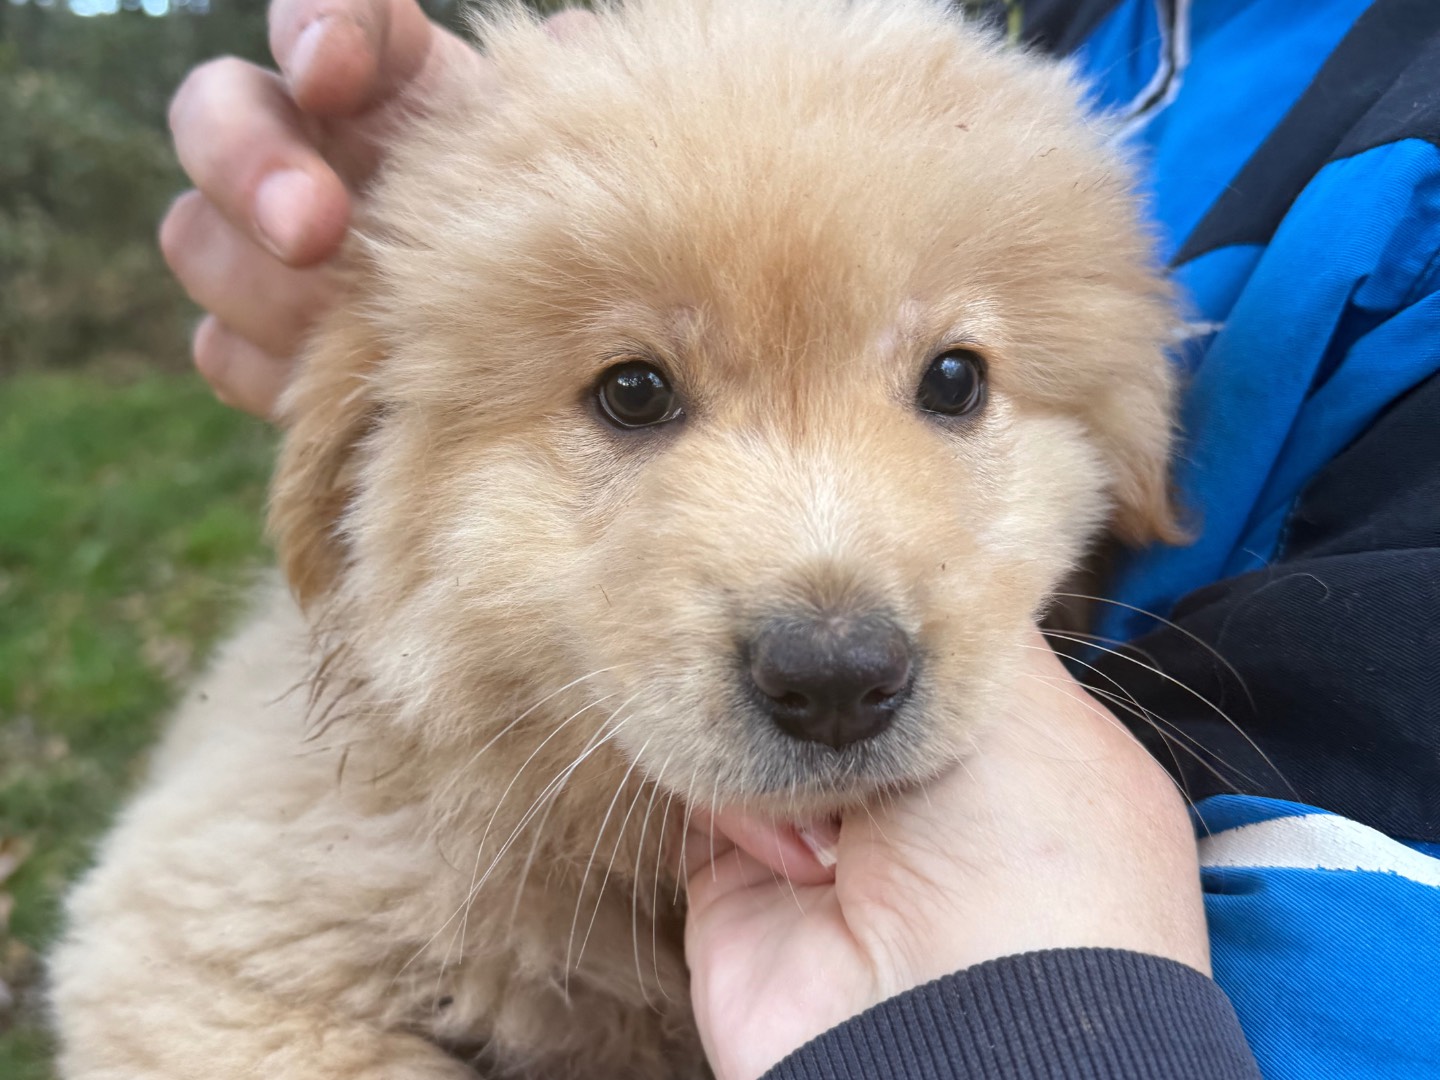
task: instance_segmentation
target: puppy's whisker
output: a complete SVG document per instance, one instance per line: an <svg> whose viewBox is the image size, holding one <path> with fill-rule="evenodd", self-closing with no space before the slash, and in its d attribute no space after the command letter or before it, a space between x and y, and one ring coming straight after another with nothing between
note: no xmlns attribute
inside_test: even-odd
<svg viewBox="0 0 1440 1080"><path fill-rule="evenodd" d="M1054 633L1064 633L1080 638L1089 643L1099 642L1118 647L1126 647L1152 664L1158 662L1153 654L1139 647L1132 642L1128 642L1123 639L1102 635L1087 631L1071 629L1057 630L1040 626L1039 631L1043 636Z"/></svg>
<svg viewBox="0 0 1440 1080"><path fill-rule="evenodd" d="M542 815L534 830L534 835L516 888L508 924L513 928L527 881L540 846L545 837L545 826L551 813L558 801L563 788L573 774L598 746L607 741L609 736L604 737L607 728L603 725L598 728L581 752L572 762L559 772L539 795L536 801L549 796ZM526 819L522 818L520 826L524 826Z"/></svg>
<svg viewBox="0 0 1440 1080"><path fill-rule="evenodd" d="M642 821L639 837L637 841L636 866L632 876L631 925L637 978L647 1007L654 1007L650 1001L641 969L638 918L639 912L638 889L643 877L642 864L645 852L644 846L651 818L666 770L673 757L673 751L666 758L651 785L651 793ZM659 848L663 848L664 835L662 818ZM651 911L651 922L653 928L656 913Z"/></svg>
<svg viewBox="0 0 1440 1080"><path fill-rule="evenodd" d="M551 814L558 802L563 782L560 785L545 789L553 796L547 800L544 810L534 828L531 843L518 876L507 924L510 931L514 930L528 881L542 843L545 838L545 829ZM563 779L568 780L568 774Z"/></svg>
<svg viewBox="0 0 1440 1080"><path fill-rule="evenodd" d="M572 969L572 959L575 935L578 928L579 915L584 899L586 886L602 840L626 782L638 763L638 755L631 763L618 783L597 831L596 838L579 885L565 961L565 991L568 999L569 974ZM600 892L603 898L603 883ZM575 966L578 971L578 959Z"/></svg>
<svg viewBox="0 0 1440 1080"><path fill-rule="evenodd" d="M670 834L671 811L675 793L672 789L668 794L661 816L660 826L661 830L660 841L657 847L654 870L654 882L651 900L651 913L652 963L657 987L667 1002L671 1001L659 969L659 954L658 939L660 879L665 843ZM683 853L683 833L680 840Z"/></svg>
<svg viewBox="0 0 1440 1080"><path fill-rule="evenodd" d="M1136 813L1137 817L1152 817L1150 813L1135 803L1123 789L1116 786L1053 728L1038 726L1032 718L1010 711L1011 719L1062 743L1073 750L1069 760L1084 767L1109 788ZM1022 673L1022 677L1050 686L1064 694L1102 720L1133 738L1127 728L1111 713L1085 694L1078 696L1072 693L1069 684L1057 680L1051 677ZM1184 799L1185 793L1173 777L1166 771L1164 776Z"/></svg>
<svg viewBox="0 0 1440 1080"><path fill-rule="evenodd" d="M891 846L891 842L876 818L874 816L869 807L868 802L862 802L861 805L870 821L872 825L880 836L887 846Z"/></svg>
<svg viewBox="0 0 1440 1080"><path fill-rule="evenodd" d="M481 889L527 825L544 809L546 813L554 806L564 787L584 762L619 732L622 722L608 731L603 727L598 730L582 753L551 780L535 799L500 848L475 887L475 895ZM537 832L537 836L543 839L543 833Z"/></svg>
<svg viewBox="0 0 1440 1080"><path fill-rule="evenodd" d="M1123 694L1128 704L1116 701L1114 694L1093 686L1086 687L1093 693L1105 698L1138 718L1146 721L1164 741L1175 765L1175 775L1178 781L1182 774L1180 762L1175 756L1176 742L1218 781L1228 789L1235 789L1233 780L1219 771L1209 759L1214 759L1245 782L1255 785L1254 778L1194 737L1189 735L1177 724L1144 707L1122 683L1098 667L1071 655L1069 660L1104 678ZM1218 708L1187 686L1163 673L1153 657L1123 642L1086 633L1082 638L1098 650L1122 657L1179 685L1202 700L1209 707L1219 712ZM1128 654L1095 643L1102 640L1113 642L1141 655L1149 663L1140 663ZM1042 635L1072 642L1082 635L1066 636L1073 633L1042 629ZM1221 717L1244 736L1238 725L1222 712ZM1284 780L1283 776L1272 764L1271 768Z"/></svg>
<svg viewBox="0 0 1440 1080"><path fill-rule="evenodd" d="M712 790L710 810L710 816L712 824L709 829L709 844L710 866L713 881L718 881L718 872L715 865L715 831L713 823L718 811L718 784L712 784Z"/></svg>
<svg viewBox="0 0 1440 1080"><path fill-rule="evenodd" d="M1069 751L1063 758L1055 759L1067 761L1083 768L1093 776L1096 782L1103 785L1129 806L1137 818L1154 817L1148 811L1134 802L1126 791L1116 785L1110 777L1096 767L1091 759L1079 750L1077 745L1052 728L1043 727L1035 722L1035 718L1018 713L1010 712L1005 714L1010 720L1042 734L1047 738L1055 741ZM1045 677L1025 674L1021 677L1049 683ZM1092 704L1087 706L1099 716L1104 711ZM1166 773L1167 780L1179 790L1173 779ZM1109 722L1119 725L1118 720L1111 715ZM998 819L998 815L992 813L992 818Z"/></svg>
<svg viewBox="0 0 1440 1080"><path fill-rule="evenodd" d="M501 806L509 792L514 786L520 775L545 745L558 734L571 721L588 709L604 701L603 697L584 707L571 716L565 723L560 725L534 750L514 776L497 803L478 846L475 867L472 873L472 881L465 897L450 916L431 936L400 968L393 977L391 985L421 956L426 952L435 941L455 919L460 918L468 912L469 907L490 874L498 863L498 859L505 853L506 845L502 846L483 876L478 876L480 859L483 852L486 838L495 821ZM528 816L522 815L521 822L516 831L512 832L507 844L511 842L518 833L518 829L523 827L529 820ZM571 767L577 767L587 754L583 754ZM534 811L536 803L531 803L531 811L527 811L527 815ZM604 731L604 724L599 730Z"/></svg>
<svg viewBox="0 0 1440 1080"><path fill-rule="evenodd" d="M489 835L506 800L520 778L543 749L571 723L590 709L602 703L612 694L584 705L551 731L533 750L513 776L498 800L483 832L477 849L471 884L464 907L466 921L474 897L478 891L477 880L481 860Z"/></svg>
<svg viewBox="0 0 1440 1080"><path fill-rule="evenodd" d="M1208 749L1198 740L1184 732L1181 728L1140 704L1124 685L1098 667L1071 656L1071 661L1090 670L1113 685L1117 690L1110 691L1100 687L1086 686L1088 692L1102 698L1152 727L1161 738L1174 763L1177 782L1181 779L1181 768L1176 752L1176 744L1189 753L1219 781L1228 785L1230 781L1207 761L1204 755L1211 755L1244 779L1252 783L1253 779ZM1026 649L1040 651L1046 647L1024 645Z"/></svg>
<svg viewBox="0 0 1440 1080"><path fill-rule="evenodd" d="M778 846L778 852L784 883L799 913L803 916L806 912L801 902L793 881L789 874L787 861L784 854L784 843ZM775 873L772 867L772 877L776 877ZM792 811L794 803L793 797L791 801ZM780 884L777 876L777 887ZM790 820L794 820L793 812Z"/></svg>
<svg viewBox="0 0 1440 1080"><path fill-rule="evenodd" d="M672 906L678 905L682 887L688 891L688 874L686 873L685 858L688 842L689 831L694 804L693 798L698 775L698 764L692 771L686 795L683 802L684 810L677 861L677 871Z"/></svg>
<svg viewBox="0 0 1440 1080"><path fill-rule="evenodd" d="M1117 649L1081 641L1056 632L1051 632L1050 636L1080 644L1090 644L1101 651L1126 661L1150 672L1187 693L1202 703L1233 728L1286 787L1294 799L1301 802L1299 794L1284 774L1269 756L1247 732L1220 707L1184 682L1159 668Z"/></svg>
<svg viewBox="0 0 1440 1080"><path fill-rule="evenodd" d="M1133 739L1132 733L1116 716L1093 698L1088 690L1063 677L1040 675L1022 672L1021 677L1057 690L1107 724L1114 727ZM1012 710L1007 710L1007 715L1027 724L1033 730L1039 730L1059 740L1060 734L1055 729L1047 727L1037 727L1031 718L1016 713Z"/></svg>
<svg viewBox="0 0 1440 1080"><path fill-rule="evenodd" d="M658 1011L657 1006L651 1000L642 965L640 949L639 906L639 890L642 880L642 865L644 857L644 840L647 833L655 803L655 796L658 792L658 788L653 788L651 797L642 816L640 837L637 843L636 864L632 872L631 896L630 900L632 948L637 984L646 1007L652 1011Z"/></svg>
<svg viewBox="0 0 1440 1080"><path fill-rule="evenodd" d="M600 883L595 904L583 939L575 961L577 969L582 961L586 947L603 902L604 893L614 869L614 865L634 811L644 793L646 780L642 779L638 785L628 808L620 823L607 867ZM649 744L648 739L619 783L622 791Z"/></svg>
<svg viewBox="0 0 1440 1080"><path fill-rule="evenodd" d="M536 711L559 695L592 678L616 670L613 666L600 668L572 680L541 698L506 724L494 735L481 745L463 765L455 771L451 784L459 783L471 767L502 738Z"/></svg>
<svg viewBox="0 0 1440 1080"><path fill-rule="evenodd" d="M491 876L499 868L500 862L527 825L539 814L543 805L546 816L554 805L564 786L575 772L592 753L616 734L619 729L619 724L596 743L592 737L592 745L551 781L532 803L494 857L484 873L474 885L462 904L467 912ZM543 837L543 833L537 830L537 839ZM420 949L421 954L428 947L428 943ZM445 925L454 920L456 916L452 915ZM430 940L430 943L439 935L439 930Z"/></svg>
<svg viewBox="0 0 1440 1080"><path fill-rule="evenodd" d="M1234 788L1234 783L1208 760L1211 756L1246 782L1255 783L1247 773L1233 765L1176 724L1139 703L1120 683L1110 678L1110 683L1115 683L1118 693L1088 684L1086 690L1115 707L1148 724L1164 743L1174 765L1176 783L1181 779L1181 764L1175 754L1176 749L1182 749L1218 781L1229 788ZM1108 679L1106 672L1096 670L1096 674Z"/></svg>
<svg viewBox="0 0 1440 1080"><path fill-rule="evenodd" d="M1184 751L1221 784L1231 789L1234 785L1230 778L1219 771L1204 755L1212 753L1178 729L1167 730L1175 726L1153 714L1143 715L1135 711L1129 704L1110 692L1099 688L1090 688L1089 692L1096 695L1113 707L1122 710L1151 725L1164 744L1175 765L1172 776L1189 802L1193 803L1195 799L1185 786L1180 762L1176 750ZM1222 760L1225 765L1243 778L1248 779L1242 772Z"/></svg>
<svg viewBox="0 0 1440 1080"><path fill-rule="evenodd" d="M1214 646L1179 624L1152 611L1120 601L1086 594L1062 592L1055 592L1055 596L1108 604L1143 615L1179 633L1214 657L1218 663L1226 669L1246 695L1252 709L1256 708L1254 699L1242 675Z"/></svg>

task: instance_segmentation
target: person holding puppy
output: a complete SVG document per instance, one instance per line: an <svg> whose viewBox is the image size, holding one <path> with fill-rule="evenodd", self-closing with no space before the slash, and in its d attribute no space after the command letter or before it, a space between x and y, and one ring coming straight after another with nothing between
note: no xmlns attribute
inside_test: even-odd
<svg viewBox="0 0 1440 1080"><path fill-rule="evenodd" d="M785 849L754 823L722 814L694 855L687 946L696 1015L717 1077L842 1077L1421 1077L1440 1060L1434 973L1440 960L1440 737L1432 673L1440 634L1440 194L1439 12L1423 0L1329 0L1301 12L1283 0L1086 1L1014 4L1010 24L1032 47L1072 55L1148 161L1162 247L1192 303L1194 320L1177 351L1189 379L1179 486L1200 527L1195 545L1144 552L1119 562L1095 642L1132 644L1079 654L1090 697L1036 634L1022 697L1028 722L997 725L969 766L807 848ZM379 163L386 133L454 78L487 79L483 60L405 0L274 0L269 23L279 74L225 59L192 72L171 109L177 150L197 188L174 203L160 236L171 267L208 314L194 337L195 363L227 404L270 416L306 330L332 299L326 266L345 234L352 199ZM582 49L586 16L571 13L548 25ZM1197 805L1189 815L1161 761Z"/></svg>

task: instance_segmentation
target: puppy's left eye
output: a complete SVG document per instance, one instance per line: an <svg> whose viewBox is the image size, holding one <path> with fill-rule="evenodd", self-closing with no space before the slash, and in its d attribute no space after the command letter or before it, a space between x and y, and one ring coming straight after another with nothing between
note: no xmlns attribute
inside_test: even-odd
<svg viewBox="0 0 1440 1080"><path fill-rule="evenodd" d="M597 390L597 397L603 413L614 425L629 429L651 426L676 419L681 413L678 397L663 373L652 365L639 361L627 361L611 368L602 374Z"/></svg>
<svg viewBox="0 0 1440 1080"><path fill-rule="evenodd" d="M917 402L925 411L950 416L966 415L979 409L985 399L985 368L983 358L974 350L963 348L946 350L934 358L924 374L917 392Z"/></svg>

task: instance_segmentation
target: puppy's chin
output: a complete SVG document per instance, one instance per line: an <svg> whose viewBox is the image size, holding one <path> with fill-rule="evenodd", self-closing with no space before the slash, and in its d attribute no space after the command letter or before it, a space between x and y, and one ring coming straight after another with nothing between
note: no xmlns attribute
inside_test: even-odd
<svg viewBox="0 0 1440 1080"><path fill-rule="evenodd" d="M792 780L776 780L770 788L741 785L729 787L722 781L715 785L716 804L757 815L800 821L842 814L895 792L923 783L928 777L873 764L870 752L859 750L836 754L831 751L817 751L839 760L805 768Z"/></svg>
<svg viewBox="0 0 1440 1080"><path fill-rule="evenodd" d="M926 753L896 735L883 735L838 751L815 743L793 743L783 758L773 757L758 763L752 783L737 787L736 801L750 808L777 811L783 807L802 814L819 814L837 812L871 800L880 793L918 784L953 763L953 754Z"/></svg>
<svg viewBox="0 0 1440 1080"><path fill-rule="evenodd" d="M717 806L760 817L801 823L845 814L923 785L956 766L971 753L981 723L940 725L919 714L898 716L894 725L883 734L837 749L822 743L795 739L777 730L762 729L752 715L741 716L751 735L743 749L697 757L682 769L672 766L661 780L681 798L700 807Z"/></svg>
<svg viewBox="0 0 1440 1080"><path fill-rule="evenodd" d="M828 780L815 779L764 792L751 791L728 798L723 786L717 790L716 805L752 816L799 825L832 818L840 818L921 787L960 762L963 758L936 761L930 770L904 776L881 777L865 774L858 769L849 776Z"/></svg>

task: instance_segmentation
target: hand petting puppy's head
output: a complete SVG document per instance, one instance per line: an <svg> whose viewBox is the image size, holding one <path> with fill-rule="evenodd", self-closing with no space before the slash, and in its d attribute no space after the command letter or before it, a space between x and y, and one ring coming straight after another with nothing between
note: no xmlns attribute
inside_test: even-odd
<svg viewBox="0 0 1440 1080"><path fill-rule="evenodd" d="M562 44L513 11L480 25L498 86L462 89L398 147L374 191L355 252L351 300L323 329L288 398L289 436L274 495L274 523L292 584L311 605L334 613L369 687L421 741L441 748L486 743L528 703L555 697L516 731L569 751L617 747L664 785L695 797L798 812L837 805L927 775L965 752L978 725L995 721L1025 626L1103 528L1136 545L1175 534L1167 490L1172 385L1163 350L1172 319L1122 163L1083 108L1067 70L1009 50L930 0L633 0Z"/></svg>

